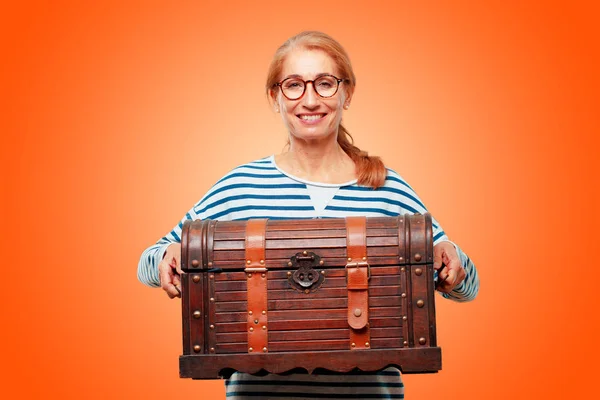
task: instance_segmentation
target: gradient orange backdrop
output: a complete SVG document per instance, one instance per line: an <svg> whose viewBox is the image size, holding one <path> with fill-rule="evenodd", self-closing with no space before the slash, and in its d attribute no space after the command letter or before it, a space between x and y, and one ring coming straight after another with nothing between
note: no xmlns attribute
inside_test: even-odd
<svg viewBox="0 0 600 400"><path fill-rule="evenodd" d="M304 29L321 29L339 40L349 52L359 81L352 105L344 119L359 146L380 157L409 181L448 233L475 260L481 279L480 296L470 304L456 304L437 297L438 337L443 350L443 370L435 375L405 376L407 398L516 399L591 398L598 366L597 299L598 207L598 11L586 3L465 2L375 1L259 2L22 2L0 5L2 110L2 320L2 383L4 398L224 399L223 382L178 379L178 356L182 352L180 302L138 283L135 272L141 251L169 231L212 184L236 165L283 150L286 136L282 123L269 107L262 88L271 55L286 38Z"/></svg>

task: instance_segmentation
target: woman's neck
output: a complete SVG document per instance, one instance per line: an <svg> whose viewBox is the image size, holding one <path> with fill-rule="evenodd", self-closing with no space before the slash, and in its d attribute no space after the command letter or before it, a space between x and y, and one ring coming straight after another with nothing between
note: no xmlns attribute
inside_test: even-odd
<svg viewBox="0 0 600 400"><path fill-rule="evenodd" d="M356 179L355 166L353 161L343 150L336 141L329 140L326 142L308 142L295 140L291 137L289 151L275 156L275 161L279 168L290 174L309 181L325 183L344 183Z"/></svg>

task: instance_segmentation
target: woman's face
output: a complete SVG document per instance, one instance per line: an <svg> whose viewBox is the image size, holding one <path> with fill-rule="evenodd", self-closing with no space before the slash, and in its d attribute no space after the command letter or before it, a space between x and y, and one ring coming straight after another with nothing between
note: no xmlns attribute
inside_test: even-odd
<svg viewBox="0 0 600 400"><path fill-rule="evenodd" d="M281 92L281 88L277 89L275 106L282 115L283 120L290 134L297 139L308 141L320 140L333 134L337 134L338 128L342 118L342 112L344 105L349 103L346 84L340 82L338 92L330 98L321 98L315 91L312 83L308 83L303 96L297 100L288 100ZM342 79L332 58L323 51L317 50L295 49L288 54L284 62L280 82L291 76L296 76L306 81L315 79L322 74L330 74Z"/></svg>

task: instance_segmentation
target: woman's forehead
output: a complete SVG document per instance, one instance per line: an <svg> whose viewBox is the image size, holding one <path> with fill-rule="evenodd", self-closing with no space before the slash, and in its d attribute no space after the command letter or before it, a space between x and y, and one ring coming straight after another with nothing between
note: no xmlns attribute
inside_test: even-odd
<svg viewBox="0 0 600 400"><path fill-rule="evenodd" d="M301 48L290 51L285 58L282 68L282 78L292 75L298 75L305 79L312 79L318 75L324 73L336 75L337 73L337 67L333 59L328 54L321 50L312 50Z"/></svg>

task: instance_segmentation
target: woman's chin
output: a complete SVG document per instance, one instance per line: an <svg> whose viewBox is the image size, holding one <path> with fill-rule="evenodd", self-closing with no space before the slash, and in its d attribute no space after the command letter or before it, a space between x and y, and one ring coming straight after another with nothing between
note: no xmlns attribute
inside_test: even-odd
<svg viewBox="0 0 600 400"><path fill-rule="evenodd" d="M292 134L294 139L307 142L318 142L329 139L334 133L328 133L321 129L301 129Z"/></svg>

